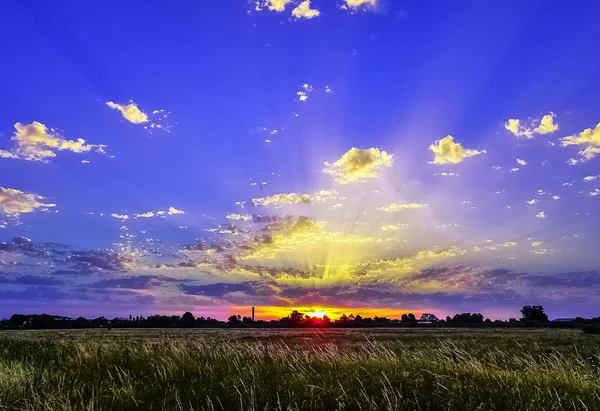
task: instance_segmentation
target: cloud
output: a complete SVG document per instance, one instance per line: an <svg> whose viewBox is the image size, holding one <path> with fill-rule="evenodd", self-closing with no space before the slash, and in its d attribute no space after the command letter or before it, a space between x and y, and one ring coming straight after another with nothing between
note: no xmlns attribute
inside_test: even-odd
<svg viewBox="0 0 600 411"><path fill-rule="evenodd" d="M485 153L485 150L480 151L471 149L464 149L460 143L455 143L452 136L449 135L444 138L437 141L428 148L436 155L432 163L437 164L456 164L461 162L466 158Z"/></svg>
<svg viewBox="0 0 600 411"><path fill-rule="evenodd" d="M516 119L509 119L505 124L505 129L509 131L518 137L522 137L531 138L533 137L533 133L530 129L521 127L520 120Z"/></svg>
<svg viewBox="0 0 600 411"><path fill-rule="evenodd" d="M29 213L34 211L39 208L48 207L55 207L55 204L44 203L40 201L45 198L33 193L27 193L16 189L0 187L0 212L9 215L17 215L21 213Z"/></svg>
<svg viewBox="0 0 600 411"><path fill-rule="evenodd" d="M121 105L110 101L105 104L112 109L119 110L124 118L130 122L135 124L139 124L148 122L148 118L147 114L140 110L135 103L131 102L130 104Z"/></svg>
<svg viewBox="0 0 600 411"><path fill-rule="evenodd" d="M292 10L292 15L297 18L305 18L309 19L320 15L320 11L315 9L310 9L310 0L305 0Z"/></svg>
<svg viewBox="0 0 600 411"><path fill-rule="evenodd" d="M185 214L185 212L183 210L177 209L173 207L169 207L168 212L169 215Z"/></svg>
<svg viewBox="0 0 600 411"><path fill-rule="evenodd" d="M155 216L155 213L151 211L148 212L139 214L136 214L136 218L151 218Z"/></svg>
<svg viewBox="0 0 600 411"><path fill-rule="evenodd" d="M83 250L74 250L67 261L76 263L77 269L96 269L112 271L128 271L133 262L133 258L129 256L110 250L101 251Z"/></svg>
<svg viewBox="0 0 600 411"><path fill-rule="evenodd" d="M510 242L508 241L503 244L504 247L515 247L517 246L517 242Z"/></svg>
<svg viewBox="0 0 600 411"><path fill-rule="evenodd" d="M281 194L276 194L272 196L260 198L256 198L251 201L256 206L280 205L283 204L308 204L312 203L314 199L311 195L307 194L298 194L291 192L293 193Z"/></svg>
<svg viewBox="0 0 600 411"><path fill-rule="evenodd" d="M563 146L574 145L585 145L600 146L600 123L598 123L594 129L590 128L585 129L577 135L573 135L562 138L561 141Z"/></svg>
<svg viewBox="0 0 600 411"><path fill-rule="evenodd" d="M534 129L534 133L541 134L546 134L551 133L557 130L558 130L559 126L553 122L554 116L553 112L549 114L544 116L543 117L539 126Z"/></svg>
<svg viewBox="0 0 600 411"><path fill-rule="evenodd" d="M285 7L293 0L267 0L268 7L269 9L274 11L281 12L285 10Z"/></svg>
<svg viewBox="0 0 600 411"><path fill-rule="evenodd" d="M244 215L235 213L231 213L226 215L226 218L231 220L242 221L250 221L253 219L252 215Z"/></svg>
<svg viewBox="0 0 600 411"><path fill-rule="evenodd" d="M0 158L4 158L21 159L29 161L48 161L48 158L56 157L56 151L70 151L76 153L81 153L88 152L94 149L99 153L105 154L104 145L96 145L86 144L85 140L81 138L74 140L68 140L59 135L55 130L48 130L47 126L39 122L35 121L29 124L15 123L14 127L16 131L11 140L15 142L16 146L12 151L0 150Z"/></svg>
<svg viewBox="0 0 600 411"><path fill-rule="evenodd" d="M527 203L531 205L533 205L537 203L539 201L536 199L531 199L533 200L528 200Z"/></svg>
<svg viewBox="0 0 600 411"><path fill-rule="evenodd" d="M521 159L516 159L516 161L519 165L524 166L528 163L525 160Z"/></svg>
<svg viewBox="0 0 600 411"><path fill-rule="evenodd" d="M324 172L334 177L334 181L339 184L344 184L360 182L369 179L374 179L379 178L384 168L392 166L393 156L384 151L381 151L377 148L362 149L352 148L342 156L342 157L333 163L324 162Z"/></svg>
<svg viewBox="0 0 600 411"><path fill-rule="evenodd" d="M537 241L533 242L531 244L532 247L538 247L543 244L543 242Z"/></svg>
<svg viewBox="0 0 600 411"><path fill-rule="evenodd" d="M414 203L393 203L386 206L380 207L376 209L378 210L388 212L394 212L406 209L417 209L425 207L425 205L424 204Z"/></svg>
<svg viewBox="0 0 600 411"><path fill-rule="evenodd" d="M536 215L537 218L546 218L545 212L543 211L542 211L537 214Z"/></svg>
<svg viewBox="0 0 600 411"><path fill-rule="evenodd" d="M374 6L376 5L378 0L345 0L345 5L348 7L354 8L358 8L364 6Z"/></svg>
<svg viewBox="0 0 600 411"><path fill-rule="evenodd" d="M408 228L409 225L407 224L389 224L381 227L382 231L395 231L403 229Z"/></svg>
<svg viewBox="0 0 600 411"><path fill-rule="evenodd" d="M122 214L112 213L111 216L112 217L117 219L126 220L130 218L130 216L126 214Z"/></svg>
<svg viewBox="0 0 600 411"><path fill-rule="evenodd" d="M533 134L547 134L558 130L559 126L554 123L554 112L544 116L543 117L539 125L532 130L533 125L532 124L535 120L529 118L524 126L520 119L510 119L505 123L504 127L513 134L518 137L523 137L529 139L533 138Z"/></svg>

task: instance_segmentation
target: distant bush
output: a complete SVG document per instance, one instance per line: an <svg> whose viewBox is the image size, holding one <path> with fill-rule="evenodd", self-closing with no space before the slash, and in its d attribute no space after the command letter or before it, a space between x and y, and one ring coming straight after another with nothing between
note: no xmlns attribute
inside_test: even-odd
<svg viewBox="0 0 600 411"><path fill-rule="evenodd" d="M582 331L586 334L600 334L600 324L587 324L582 327Z"/></svg>

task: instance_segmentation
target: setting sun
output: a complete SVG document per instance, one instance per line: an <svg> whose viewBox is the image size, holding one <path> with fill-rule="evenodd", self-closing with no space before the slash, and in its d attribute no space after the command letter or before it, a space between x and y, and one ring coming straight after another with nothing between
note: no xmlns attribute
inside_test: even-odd
<svg viewBox="0 0 600 411"><path fill-rule="evenodd" d="M321 320L324 316L328 316L328 311L323 309L316 309L312 311L310 311L305 313L305 315L310 317L313 318L321 318Z"/></svg>

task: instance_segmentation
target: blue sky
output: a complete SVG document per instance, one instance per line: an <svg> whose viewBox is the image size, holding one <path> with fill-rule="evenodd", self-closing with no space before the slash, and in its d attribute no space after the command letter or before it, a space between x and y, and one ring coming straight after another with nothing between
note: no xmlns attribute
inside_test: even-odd
<svg viewBox="0 0 600 411"><path fill-rule="evenodd" d="M68 314L110 315L193 309L222 317L238 307L339 307L389 310L480 311L492 317L515 315L523 303L542 303L557 315L597 315L600 276L597 258L600 190L600 136L599 119L600 29L596 22L600 6L593 2L421 2L375 0L207 1L190 2L6 3L0 6L0 33L4 39L0 73L0 242L0 315L38 310Z"/></svg>

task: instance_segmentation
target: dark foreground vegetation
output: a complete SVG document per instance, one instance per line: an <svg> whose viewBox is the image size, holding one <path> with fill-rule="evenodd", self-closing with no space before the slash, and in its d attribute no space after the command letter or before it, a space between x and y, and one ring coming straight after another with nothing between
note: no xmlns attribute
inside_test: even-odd
<svg viewBox="0 0 600 411"><path fill-rule="evenodd" d="M0 330L35 329L136 328L377 328L400 327L535 327L578 328L587 333L600 333L600 317L585 319L581 317L573 318L564 318L550 321L542 306L527 306L521 309L522 316L519 320L512 318L507 321L486 319L479 313L463 313L441 319L433 314L423 314L418 318L412 313L403 314L398 320L384 317L364 318L360 315L343 315L338 319L332 320L326 316L313 318L298 311L293 311L286 317L276 320L267 321L233 315L225 322L208 317L196 317L188 311L181 316L152 315L147 317L131 315L125 318L115 318L111 320L101 317L90 320L83 317L72 318L43 314L26 315L22 314L15 314L9 318L0 321Z"/></svg>
<svg viewBox="0 0 600 411"><path fill-rule="evenodd" d="M389 329L221 329L86 330L44 331L21 330L0 332L0 409L20 410L286 410L600 410L600 337L571 330L529 329Z"/></svg>

